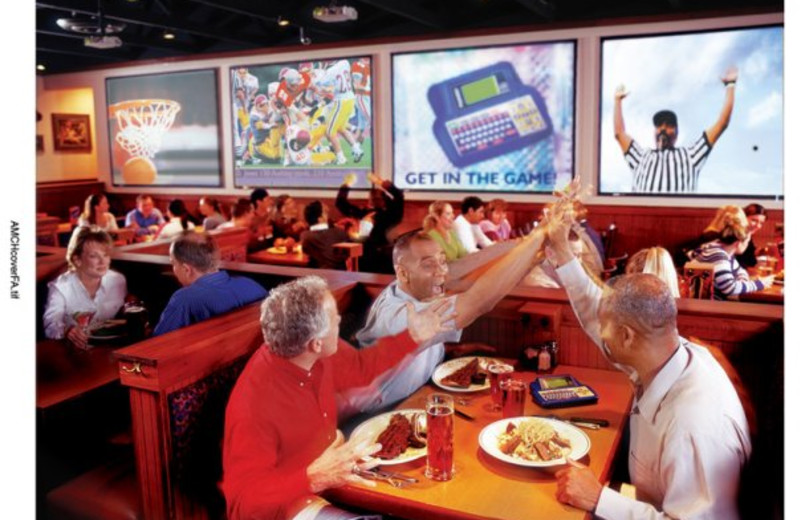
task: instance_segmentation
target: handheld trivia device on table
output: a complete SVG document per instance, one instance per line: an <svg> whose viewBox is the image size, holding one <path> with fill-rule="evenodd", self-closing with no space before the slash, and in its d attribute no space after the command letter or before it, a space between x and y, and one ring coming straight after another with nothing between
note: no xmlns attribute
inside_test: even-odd
<svg viewBox="0 0 800 520"><path fill-rule="evenodd" d="M533 87L522 83L510 62L499 62L490 66L467 73L433 85L428 89L428 99L436 115L432 131L451 162L457 167L462 167L508 153L536 143L552 134L552 123L541 94Z"/></svg>
<svg viewBox="0 0 800 520"><path fill-rule="evenodd" d="M597 394L588 386L582 384L569 374L554 375L538 377L530 385L531 394L535 402L539 405L546 408L567 407L595 403L598 399Z"/></svg>

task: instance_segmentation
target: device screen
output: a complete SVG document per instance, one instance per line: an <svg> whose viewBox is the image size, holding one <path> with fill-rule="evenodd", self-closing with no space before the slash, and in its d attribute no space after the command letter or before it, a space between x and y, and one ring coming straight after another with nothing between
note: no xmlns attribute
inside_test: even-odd
<svg viewBox="0 0 800 520"><path fill-rule="evenodd" d="M540 378L540 384L543 389L551 389L562 388L566 387L573 386L573 382L571 378L563 376L556 377Z"/></svg>

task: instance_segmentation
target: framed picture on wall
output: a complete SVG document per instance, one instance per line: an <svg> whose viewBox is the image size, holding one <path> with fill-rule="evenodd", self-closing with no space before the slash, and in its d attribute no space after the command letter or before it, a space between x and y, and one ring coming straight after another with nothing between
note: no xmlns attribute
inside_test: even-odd
<svg viewBox="0 0 800 520"><path fill-rule="evenodd" d="M52 114L52 119L54 150L58 151L91 152L92 148L90 126L90 119L89 115L79 114Z"/></svg>

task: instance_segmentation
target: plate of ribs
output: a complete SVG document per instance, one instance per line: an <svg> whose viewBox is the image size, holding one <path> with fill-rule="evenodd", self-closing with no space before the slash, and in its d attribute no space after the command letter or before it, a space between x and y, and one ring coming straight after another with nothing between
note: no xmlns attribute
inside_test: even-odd
<svg viewBox="0 0 800 520"><path fill-rule="evenodd" d="M494 362L492 358L468 356L447 361L437 367L432 377L434 384L446 390L456 392L471 392L485 390L490 388L487 369L489 363Z"/></svg>
<svg viewBox="0 0 800 520"><path fill-rule="evenodd" d="M414 422L417 415L425 418L425 411L421 409L407 409L381 414L371 418L360 424L352 433L351 437L381 443L382 449L371 457L381 459L381 465L393 465L405 463L426 456L427 452L425 441L418 438L414 432Z"/></svg>

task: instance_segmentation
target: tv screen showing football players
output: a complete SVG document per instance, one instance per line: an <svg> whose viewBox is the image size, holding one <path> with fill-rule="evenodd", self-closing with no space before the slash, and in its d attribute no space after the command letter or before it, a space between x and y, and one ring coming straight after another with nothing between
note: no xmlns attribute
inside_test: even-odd
<svg viewBox="0 0 800 520"><path fill-rule="evenodd" d="M366 188L370 185L366 178L373 165L371 82L371 58L358 57L299 62L231 67L230 73L235 186L242 187L338 188L347 174L356 173L355 188Z"/></svg>
<svg viewBox="0 0 800 520"><path fill-rule="evenodd" d="M222 186L220 151L217 75L216 69L207 69L146 75L108 78L106 82L106 97L108 108L112 182L116 186Z"/></svg>
<svg viewBox="0 0 800 520"><path fill-rule="evenodd" d="M778 198L783 196L783 26L762 26L686 33L607 38L602 40L602 63L599 174L599 193L611 195L678 196L728 196Z"/></svg>
<svg viewBox="0 0 800 520"><path fill-rule="evenodd" d="M575 42L567 41L465 48L392 54L394 182L399 187L413 190L486 192L550 192L567 184L574 174Z"/></svg>

